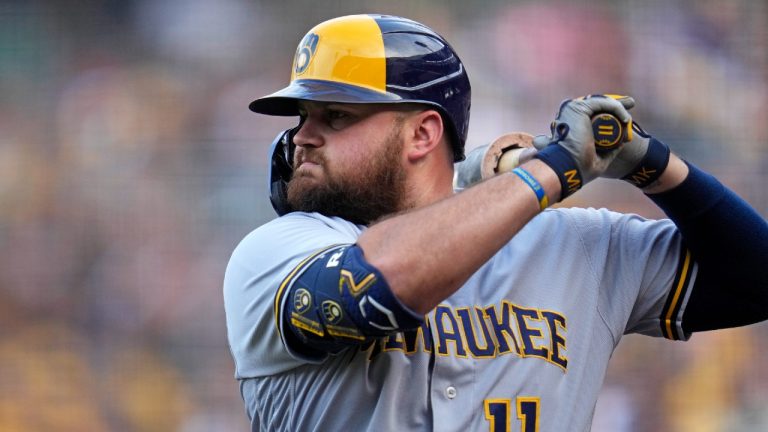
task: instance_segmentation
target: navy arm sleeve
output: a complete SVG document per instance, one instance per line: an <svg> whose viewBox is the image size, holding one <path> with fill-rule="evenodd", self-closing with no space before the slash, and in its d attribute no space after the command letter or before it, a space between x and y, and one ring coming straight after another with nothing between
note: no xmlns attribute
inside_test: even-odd
<svg viewBox="0 0 768 432"><path fill-rule="evenodd" d="M687 333L747 325L768 319L768 223L752 207L712 176L686 162L690 170L689 175L678 187L660 194L648 195L674 222L680 231L684 242L699 266L698 273L683 318L683 328Z"/></svg>

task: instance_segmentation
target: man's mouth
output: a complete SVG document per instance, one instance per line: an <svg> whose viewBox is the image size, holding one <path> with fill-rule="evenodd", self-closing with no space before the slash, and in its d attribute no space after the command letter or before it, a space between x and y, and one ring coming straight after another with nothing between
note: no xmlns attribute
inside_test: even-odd
<svg viewBox="0 0 768 432"><path fill-rule="evenodd" d="M322 168L321 164L317 162L312 160L302 159L294 169L294 175L298 175L303 176L314 174L318 174L321 172Z"/></svg>

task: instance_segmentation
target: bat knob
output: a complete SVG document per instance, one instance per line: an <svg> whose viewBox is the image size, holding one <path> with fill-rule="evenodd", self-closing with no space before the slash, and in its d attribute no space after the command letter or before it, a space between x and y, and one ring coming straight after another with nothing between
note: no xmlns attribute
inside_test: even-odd
<svg viewBox="0 0 768 432"><path fill-rule="evenodd" d="M592 116L592 126L595 145L597 152L607 152L615 149L625 142L631 140L631 119L629 124L622 124L613 114L603 113Z"/></svg>

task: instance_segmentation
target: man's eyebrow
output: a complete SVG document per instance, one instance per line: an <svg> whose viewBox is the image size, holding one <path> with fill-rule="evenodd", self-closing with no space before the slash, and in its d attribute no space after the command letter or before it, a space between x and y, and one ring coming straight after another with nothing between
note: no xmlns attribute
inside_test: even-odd
<svg viewBox="0 0 768 432"><path fill-rule="evenodd" d="M311 101L307 100L300 100L296 102L299 109L340 109L348 107L355 104L350 104L334 102Z"/></svg>
<svg viewBox="0 0 768 432"><path fill-rule="evenodd" d="M324 105L323 108L332 109L341 109L348 110L346 109L361 111L365 110L365 106L360 104L340 103L335 102L331 102Z"/></svg>

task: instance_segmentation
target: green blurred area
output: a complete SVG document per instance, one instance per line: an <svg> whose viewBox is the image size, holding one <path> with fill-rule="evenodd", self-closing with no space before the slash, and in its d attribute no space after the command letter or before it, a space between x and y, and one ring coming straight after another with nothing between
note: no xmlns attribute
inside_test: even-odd
<svg viewBox="0 0 768 432"><path fill-rule="evenodd" d="M561 100L589 93L621 93L636 97L635 119L682 156L713 173L753 204L762 215L768 215L768 121L768 3L762 1L409 1L260 2L251 0L17 1L0 1L0 431L227 431L248 429L226 341L221 289L224 268L234 246L250 230L274 217L266 195L267 147L277 132L294 124L296 119L259 117L246 110L250 100L286 85L295 45L312 25L334 16L366 12L397 14L422 21L447 37L461 55L473 84L473 106L468 148L483 144L508 131L545 132ZM595 416L594 431L768 431L768 327L761 325L696 336L684 345L634 336L625 339L614 357ZM598 181L564 204L603 207L655 217L662 216L639 192L616 182Z"/></svg>

